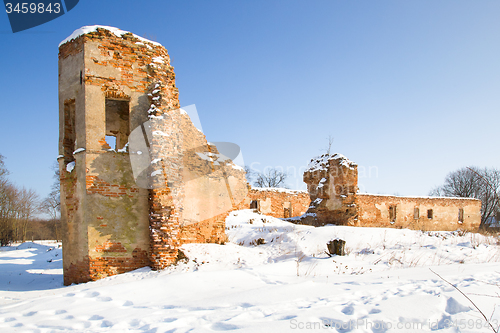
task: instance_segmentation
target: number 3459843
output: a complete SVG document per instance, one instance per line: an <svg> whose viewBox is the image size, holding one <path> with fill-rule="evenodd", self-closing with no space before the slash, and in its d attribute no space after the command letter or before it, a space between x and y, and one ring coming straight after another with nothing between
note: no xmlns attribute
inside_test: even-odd
<svg viewBox="0 0 500 333"><path fill-rule="evenodd" d="M22 14L33 13L31 14L38 13L59 13L61 10L61 4L56 2L57 3L48 3L47 5L43 3L18 3L14 4L10 3L6 3L6 9L7 15L14 12Z"/></svg>

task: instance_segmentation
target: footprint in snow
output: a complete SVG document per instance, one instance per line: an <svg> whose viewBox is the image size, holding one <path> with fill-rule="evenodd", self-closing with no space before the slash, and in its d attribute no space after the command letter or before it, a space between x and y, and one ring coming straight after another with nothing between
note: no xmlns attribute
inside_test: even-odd
<svg viewBox="0 0 500 333"><path fill-rule="evenodd" d="M450 328L450 323L452 323L451 316L445 315L443 314L436 326L435 323L430 327L432 331L440 330L448 328Z"/></svg>
<svg viewBox="0 0 500 333"><path fill-rule="evenodd" d="M447 299L447 302L445 310L448 313L452 315L463 312L466 312L470 310L470 308L461 304L456 300L452 297L451 297Z"/></svg>
<svg viewBox="0 0 500 333"><path fill-rule="evenodd" d="M138 319L132 319L129 323L130 326L135 327L139 326L141 323L142 322Z"/></svg>
<svg viewBox="0 0 500 333"><path fill-rule="evenodd" d="M174 317L170 318L165 318L161 321L164 322L168 323L173 322L177 320L177 318L173 318Z"/></svg>
<svg viewBox="0 0 500 333"><path fill-rule="evenodd" d="M286 315L288 316L283 316L277 319L280 320L290 320L297 317L296 315Z"/></svg>
<svg viewBox="0 0 500 333"><path fill-rule="evenodd" d="M107 302L112 301L112 298L110 297L99 297L98 300L102 302Z"/></svg>
<svg viewBox="0 0 500 333"><path fill-rule="evenodd" d="M384 333L388 331L389 327L389 326L387 322L375 320L372 324L371 329L373 333Z"/></svg>
<svg viewBox="0 0 500 333"><path fill-rule="evenodd" d="M215 330L219 331L232 330L239 329L239 326L222 322L217 322L212 325L212 329Z"/></svg>
<svg viewBox="0 0 500 333"><path fill-rule="evenodd" d="M354 313L354 307L351 305L349 305L345 307L340 311L346 315L353 315Z"/></svg>
<svg viewBox="0 0 500 333"><path fill-rule="evenodd" d="M28 317L35 315L37 312L38 311L33 311L23 314L23 316Z"/></svg>
<svg viewBox="0 0 500 333"><path fill-rule="evenodd" d="M247 303L241 303L239 306L243 308L249 308L254 306L253 304Z"/></svg>
<svg viewBox="0 0 500 333"><path fill-rule="evenodd" d="M132 306L134 303L131 301L128 300L124 302L123 306Z"/></svg>
<svg viewBox="0 0 500 333"><path fill-rule="evenodd" d="M100 320L104 319L104 317L98 315L94 315L92 316L87 320L89 320L93 321Z"/></svg>
<svg viewBox="0 0 500 333"><path fill-rule="evenodd" d="M100 293L98 292L93 291L95 292L90 292L85 294L85 297L96 297L100 295Z"/></svg>
<svg viewBox="0 0 500 333"><path fill-rule="evenodd" d="M357 323L355 320L351 320L346 322L335 319L323 317L320 318L322 324L323 324L324 328L335 328L336 332L342 333L346 333L350 332L355 328L356 328Z"/></svg>

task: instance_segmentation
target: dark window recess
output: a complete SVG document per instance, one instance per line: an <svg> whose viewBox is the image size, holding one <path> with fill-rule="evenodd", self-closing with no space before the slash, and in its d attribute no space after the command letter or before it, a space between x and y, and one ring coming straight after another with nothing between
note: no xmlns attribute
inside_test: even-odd
<svg viewBox="0 0 500 333"><path fill-rule="evenodd" d="M105 105L106 127L106 141L111 148L116 150L124 148L128 141L128 137L130 133L129 114L129 101L123 100L106 99Z"/></svg>
<svg viewBox="0 0 500 333"><path fill-rule="evenodd" d="M427 218L429 219L433 219L433 211L432 209L428 209L427 212Z"/></svg>
<svg viewBox="0 0 500 333"><path fill-rule="evenodd" d="M63 145L63 150L64 162L67 164L75 160L73 153L76 149L76 139L75 116L75 99L64 102L64 122Z"/></svg>
<svg viewBox="0 0 500 333"><path fill-rule="evenodd" d="M259 203L258 200L252 200L250 204L250 209L257 209L258 211L259 207Z"/></svg>
<svg viewBox="0 0 500 333"><path fill-rule="evenodd" d="M414 219L417 220L420 218L420 214L419 209L420 208L416 207L414 209Z"/></svg>
<svg viewBox="0 0 500 333"><path fill-rule="evenodd" d="M463 208L459 208L458 215L458 221L459 223L463 223L464 221L464 210Z"/></svg>
<svg viewBox="0 0 500 333"><path fill-rule="evenodd" d="M389 218L392 224L393 223L396 221L396 206L390 206L389 209Z"/></svg>
<svg viewBox="0 0 500 333"><path fill-rule="evenodd" d="M291 217L290 210L289 208L284 208L284 218L289 218Z"/></svg>

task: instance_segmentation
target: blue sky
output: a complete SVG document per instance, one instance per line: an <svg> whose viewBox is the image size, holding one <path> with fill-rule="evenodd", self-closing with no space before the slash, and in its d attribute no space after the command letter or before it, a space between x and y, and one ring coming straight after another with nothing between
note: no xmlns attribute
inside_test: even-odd
<svg viewBox="0 0 500 333"><path fill-rule="evenodd" d="M500 168L499 140L500 100L500 1L426 1L374 0L282 1L177 1L82 0L73 10L55 20L23 32L12 34L6 13L0 15L1 62L0 87L0 154L5 156L11 179L17 185L35 189L43 197L49 192L52 181L51 167L57 155L58 129L58 44L80 26L97 24L113 26L159 42L169 51L176 74L182 107L195 103L208 141L228 141L240 144L246 164L260 170L267 166L282 167L290 172L289 187L303 190L302 171L311 158L322 153L330 134L334 139L332 150L344 154L360 166L359 186L362 192L425 196L433 187L442 183L447 173L467 165Z"/></svg>

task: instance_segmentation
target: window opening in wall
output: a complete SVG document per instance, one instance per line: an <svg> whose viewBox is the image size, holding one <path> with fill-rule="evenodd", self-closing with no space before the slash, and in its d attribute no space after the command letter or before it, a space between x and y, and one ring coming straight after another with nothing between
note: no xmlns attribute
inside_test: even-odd
<svg viewBox="0 0 500 333"><path fill-rule="evenodd" d="M257 200L252 200L250 204L250 209L254 209L258 210L259 208L259 201Z"/></svg>
<svg viewBox="0 0 500 333"><path fill-rule="evenodd" d="M116 145L116 137L114 136L106 135L105 138L106 143L108 144L111 149L115 149Z"/></svg>
<svg viewBox="0 0 500 333"><path fill-rule="evenodd" d="M420 208L416 207L414 209L414 219L417 220L419 219L419 209Z"/></svg>
<svg viewBox="0 0 500 333"><path fill-rule="evenodd" d="M395 223L396 219L396 206L389 206L389 218L391 223Z"/></svg>
<svg viewBox="0 0 500 333"><path fill-rule="evenodd" d="M64 123L63 144L63 148L64 162L67 164L75 160L73 153L76 149L76 139L75 116L75 99L68 100L64 104Z"/></svg>
<svg viewBox="0 0 500 333"><path fill-rule="evenodd" d="M458 215L458 221L459 223L463 223L464 219L464 210L463 208L459 208Z"/></svg>
<svg viewBox="0 0 500 333"><path fill-rule="evenodd" d="M291 202L285 201L287 202L283 202L284 216L283 214L284 218L288 218L292 217L292 207Z"/></svg>
<svg viewBox="0 0 500 333"><path fill-rule="evenodd" d="M427 212L427 218L429 219L433 219L433 211L432 209L428 209Z"/></svg>
<svg viewBox="0 0 500 333"><path fill-rule="evenodd" d="M129 114L129 101L127 100L106 99L105 104L106 130L106 141L111 148L116 150L124 148L128 141L128 137L130 133Z"/></svg>

